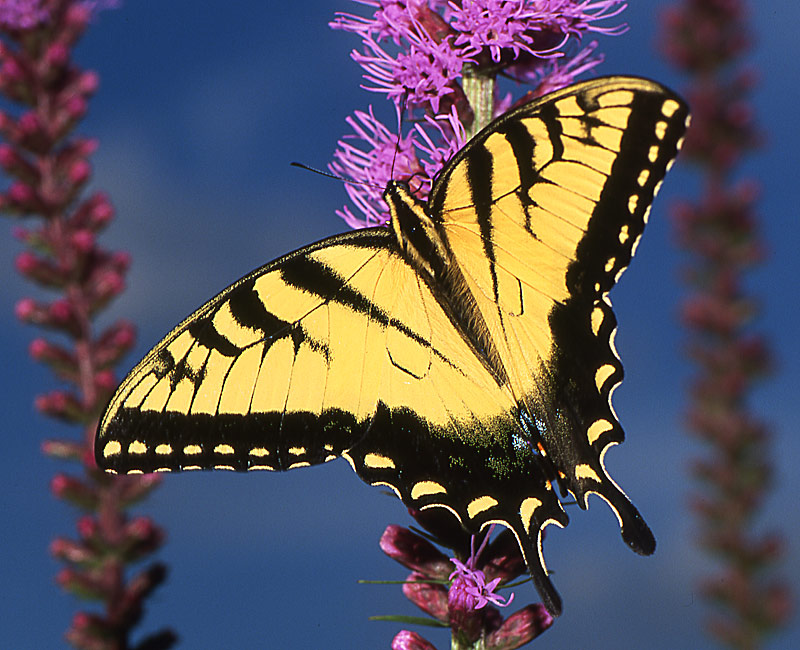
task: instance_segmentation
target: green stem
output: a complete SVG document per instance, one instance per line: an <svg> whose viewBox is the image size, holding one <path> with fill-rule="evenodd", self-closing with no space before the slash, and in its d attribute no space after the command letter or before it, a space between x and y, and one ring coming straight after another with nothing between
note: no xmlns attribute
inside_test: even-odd
<svg viewBox="0 0 800 650"><path fill-rule="evenodd" d="M472 123L467 129L467 139L471 138L492 121L494 101L495 75L482 72L473 64L466 64L463 69L462 88L474 113L474 119Z"/></svg>
<svg viewBox="0 0 800 650"><path fill-rule="evenodd" d="M485 640L483 636L475 641L474 643L470 644L469 643L465 644L457 639L454 634L451 640L451 650L486 650L486 645Z"/></svg>

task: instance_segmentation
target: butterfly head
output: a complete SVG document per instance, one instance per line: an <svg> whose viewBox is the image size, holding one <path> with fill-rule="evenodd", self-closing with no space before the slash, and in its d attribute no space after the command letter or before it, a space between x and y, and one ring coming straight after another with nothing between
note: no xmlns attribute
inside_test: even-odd
<svg viewBox="0 0 800 650"><path fill-rule="evenodd" d="M428 204L413 195L407 183L392 180L387 185L383 196L391 214L390 225L397 239L397 243L409 262L418 270L431 278L439 278L448 264L447 250L435 222L428 213Z"/></svg>

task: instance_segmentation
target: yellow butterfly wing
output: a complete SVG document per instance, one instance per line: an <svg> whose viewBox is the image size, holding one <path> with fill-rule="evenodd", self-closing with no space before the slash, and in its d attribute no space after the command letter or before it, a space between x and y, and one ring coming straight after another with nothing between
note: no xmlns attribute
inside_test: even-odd
<svg viewBox="0 0 800 650"><path fill-rule="evenodd" d="M203 469L248 470L286 470L345 457L364 481L390 487L409 507L445 507L475 532L489 521L512 519L539 588L552 611L560 611L560 601L536 552L541 516L566 524L566 516L551 489L542 459L520 439L513 398L466 341L429 286L401 256L392 234L384 228L350 233L309 246L256 270L219 294L176 327L128 374L107 408L97 433L97 465L117 474ZM525 500L542 503L534 523L521 505Z"/></svg>
<svg viewBox="0 0 800 650"><path fill-rule="evenodd" d="M447 508L472 532L495 521L513 530L541 596L552 614L561 612L561 601L546 573L540 535L549 522L564 526L568 521L552 483L572 492L584 507L587 493L601 494L619 515L625 540L638 552L651 552L655 541L635 509L606 474L601 459L609 445L622 441L622 431L608 400L623 371L611 343L616 323L606 294L632 255L652 197L679 145L686 118L685 105L654 82L617 77L580 84L528 104L492 123L447 164L434 184L429 205L416 200L402 184L389 183L385 196L392 211L391 229L371 229L333 237L285 256L242 278L183 321L135 367L121 385L102 418L96 442L97 465L114 472L144 472L186 469L283 470L345 457L364 481L390 487L411 508Z"/></svg>
<svg viewBox="0 0 800 650"><path fill-rule="evenodd" d="M525 405L534 442L542 444L557 473L563 490L568 490L585 509L589 493L597 494L607 501L619 518L624 540L637 552L650 554L656 541L632 504L611 479L602 464L608 446L622 442L624 435L610 402L612 390L622 379L623 369L612 343L617 324L607 294L631 260L646 222L651 203L680 146L688 121L687 107L676 95L652 81L622 77L593 80L566 88L504 115L470 142L445 169L432 190L429 212L438 223L452 263L458 266L485 322L514 396Z"/></svg>
<svg viewBox="0 0 800 650"><path fill-rule="evenodd" d="M183 321L130 372L107 408L99 430L98 451L101 464L117 471L183 469L196 466L241 469L283 469L324 460L343 451L362 438L381 402L388 408L415 408L424 418L439 425L448 420L448 411L465 412L464 402L492 391L492 382L477 358L465 353L458 337L441 336L442 327L453 327L440 313L430 292L392 247L390 233L384 229L342 235L290 254L241 279ZM455 381L455 377L467 377L458 393L422 399L434 381ZM486 407L499 411L506 405L494 404Z"/></svg>

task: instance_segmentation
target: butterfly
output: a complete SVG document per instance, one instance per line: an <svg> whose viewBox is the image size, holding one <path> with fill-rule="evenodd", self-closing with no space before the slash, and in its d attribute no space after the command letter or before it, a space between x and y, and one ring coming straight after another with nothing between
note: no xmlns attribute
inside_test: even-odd
<svg viewBox="0 0 800 650"><path fill-rule="evenodd" d="M548 575L542 551L542 532L550 523L564 528L569 521L561 499L569 495L585 510L589 494L599 495L617 515L623 540L640 555L653 553L656 540L637 510L604 469L604 454L625 437L610 400L624 373L613 343L617 323L607 294L631 260L645 226L652 201L683 140L689 117L686 104L672 92L650 80L619 76L581 82L521 105L493 121L446 163L435 178L427 202L416 197L405 183L391 181L383 194L391 215L389 227L367 228L324 239L268 263L229 286L174 328L124 379L102 417L95 445L97 465L113 473L136 473L204 469L284 471L344 457L364 482L390 488L409 508L445 508L473 533L497 522L513 531L534 583L548 611L559 615L563 604Z"/></svg>

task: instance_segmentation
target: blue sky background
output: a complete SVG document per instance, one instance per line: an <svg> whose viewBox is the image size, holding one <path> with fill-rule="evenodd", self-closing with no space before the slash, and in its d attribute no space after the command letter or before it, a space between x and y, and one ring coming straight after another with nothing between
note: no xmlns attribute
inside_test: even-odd
<svg viewBox="0 0 800 650"><path fill-rule="evenodd" d="M358 9L351 2L239 2L176 0L160 3L127 1L121 10L103 13L76 53L81 64L99 71L102 86L80 131L100 139L94 184L110 193L119 215L103 241L133 254L129 288L111 312L137 322L141 336L125 370L188 312L247 271L289 250L346 229L333 213L346 199L341 184L288 166L293 159L324 168L351 112L384 101L359 89L360 70L347 56L358 39L326 27L334 11ZM170 566L170 581L151 598L141 631L173 626L187 648L387 648L400 625L366 621L371 614L418 613L396 587L357 585L356 579L402 579L407 572L383 555L376 544L387 523L411 523L401 503L358 481L344 461L284 474L231 475L223 472L168 476L155 496L141 508L167 529L169 541L159 557ZM703 610L693 586L711 567L693 546L693 523L687 513L687 463L698 451L683 429L684 389L692 372L681 352L685 334L677 327L681 263L665 209L681 192L692 191L697 182L678 164L665 182L635 262L612 295L620 325L616 343L626 367L626 380L615 394L615 406L629 438L607 455L607 466L654 529L659 545L654 557L639 558L621 543L614 514L598 500L588 512L574 510L568 530L550 529L544 549L566 612L533 647L641 649L712 648L698 632ZM747 283L765 309L757 328L768 335L777 358L777 375L755 394L754 409L775 427L775 488L758 526L782 529L790 544L800 538L797 496L800 491L798 413L799 364L797 275L800 270L796 173L800 166L797 2L777 0L755 5L753 23L758 42L753 61L762 77L755 98L760 124L767 129L767 147L749 159L745 171L764 187L760 207L770 258ZM36 332L13 319L13 303L32 292L12 271L17 245L6 221L0 241L0 311L2 452L0 456L0 548L1 640L12 648L58 648L77 604L52 583L59 566L46 551L55 535L74 535L75 513L50 495L49 479L64 466L40 455L40 441L69 432L33 411L33 395L55 387L47 371L27 357L27 345ZM622 37L600 39L607 58L597 74L631 73L655 78L679 90L683 82L662 60L654 47L660 2L638 2L623 15L632 30ZM796 546L790 547L784 568L787 579L799 585L800 565ZM771 647L800 648L800 630L796 624ZM515 605L535 600L533 586L518 588ZM442 632L427 635L441 647L450 645Z"/></svg>

